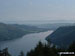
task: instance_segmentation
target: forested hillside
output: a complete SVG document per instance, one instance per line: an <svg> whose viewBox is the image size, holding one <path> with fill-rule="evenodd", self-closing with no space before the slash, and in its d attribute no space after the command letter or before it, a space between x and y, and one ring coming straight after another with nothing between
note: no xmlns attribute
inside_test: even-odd
<svg viewBox="0 0 75 56"><path fill-rule="evenodd" d="M24 36L25 34L38 32L46 30L44 29L39 28L32 26L23 25L13 24L8 24L0 23L0 41L9 40L18 38Z"/></svg>
<svg viewBox="0 0 75 56"><path fill-rule="evenodd" d="M22 37L26 32L25 32L19 28L17 28L13 26L8 25L3 23L0 23L0 41L13 39L16 38Z"/></svg>
<svg viewBox="0 0 75 56"><path fill-rule="evenodd" d="M68 47L74 40L75 42L75 26L63 26L65 27L60 27L56 30L50 35L46 38L47 41L52 42L52 43L61 47Z"/></svg>

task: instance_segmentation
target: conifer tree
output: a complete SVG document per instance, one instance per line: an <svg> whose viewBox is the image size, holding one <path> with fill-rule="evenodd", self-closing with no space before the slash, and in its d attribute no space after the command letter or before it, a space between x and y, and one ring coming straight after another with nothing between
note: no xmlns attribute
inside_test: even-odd
<svg viewBox="0 0 75 56"><path fill-rule="evenodd" d="M6 48L0 51L0 56L11 56L8 51L8 48Z"/></svg>
<svg viewBox="0 0 75 56"><path fill-rule="evenodd" d="M75 52L75 41L69 46L68 51L73 52Z"/></svg>
<svg viewBox="0 0 75 56"><path fill-rule="evenodd" d="M19 56L24 56L24 55L23 51L21 51Z"/></svg>

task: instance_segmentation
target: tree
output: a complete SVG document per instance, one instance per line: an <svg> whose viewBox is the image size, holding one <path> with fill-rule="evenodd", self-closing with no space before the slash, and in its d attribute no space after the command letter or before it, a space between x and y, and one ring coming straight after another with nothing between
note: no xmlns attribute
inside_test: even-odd
<svg viewBox="0 0 75 56"><path fill-rule="evenodd" d="M53 46L54 47L50 47L48 44L44 44L40 42L38 44L34 49L35 50L31 50L31 51L27 53L27 56L57 56L57 49Z"/></svg>
<svg viewBox="0 0 75 56"><path fill-rule="evenodd" d="M11 56L8 51L8 48L6 48L0 51L0 56Z"/></svg>
<svg viewBox="0 0 75 56"><path fill-rule="evenodd" d="M24 56L24 55L23 51L21 51L19 56Z"/></svg>
<svg viewBox="0 0 75 56"><path fill-rule="evenodd" d="M75 52L75 41L69 46L68 51L73 52Z"/></svg>

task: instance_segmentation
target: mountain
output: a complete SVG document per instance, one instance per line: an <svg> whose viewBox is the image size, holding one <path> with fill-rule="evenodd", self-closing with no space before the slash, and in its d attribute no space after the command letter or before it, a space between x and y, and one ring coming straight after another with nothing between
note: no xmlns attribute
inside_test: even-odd
<svg viewBox="0 0 75 56"><path fill-rule="evenodd" d="M36 25L38 26L36 27L43 28L51 30L55 30L60 27L63 26L68 26L75 25L74 23L48 23L50 24L46 24Z"/></svg>
<svg viewBox="0 0 75 56"><path fill-rule="evenodd" d="M24 31L19 28L17 28L13 26L7 24L1 23L0 24L0 41L13 39L16 38L22 37L25 33Z"/></svg>
<svg viewBox="0 0 75 56"><path fill-rule="evenodd" d="M45 31L46 29L36 27L36 26L25 25L13 24L8 24L17 28L23 29L22 30L24 31L34 33L32 32L36 32Z"/></svg>
<svg viewBox="0 0 75 56"><path fill-rule="evenodd" d="M0 41L8 40L12 40L13 39L19 38L25 35L25 34L38 32L43 31L45 30L43 29L32 26L23 25L13 24L8 24L0 23Z"/></svg>
<svg viewBox="0 0 75 56"><path fill-rule="evenodd" d="M67 48L74 40L75 42L75 26L62 26L64 27L60 27L57 29L50 35L46 38L46 40L60 47L65 48L66 47Z"/></svg>

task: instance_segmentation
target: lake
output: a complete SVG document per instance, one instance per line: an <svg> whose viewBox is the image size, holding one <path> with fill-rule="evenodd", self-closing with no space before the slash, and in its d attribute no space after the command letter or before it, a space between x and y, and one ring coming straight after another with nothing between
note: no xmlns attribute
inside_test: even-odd
<svg viewBox="0 0 75 56"><path fill-rule="evenodd" d="M26 53L32 49L34 49L34 46L35 48L39 41L41 41L43 43L47 43L47 41L45 39L48 35L52 33L54 31L45 31L47 32L34 33L28 34L20 38L13 40L0 42L0 49L4 49L4 48L8 47L8 51L9 51L11 55L12 53L12 56L18 56L21 51L23 51L26 56Z"/></svg>

